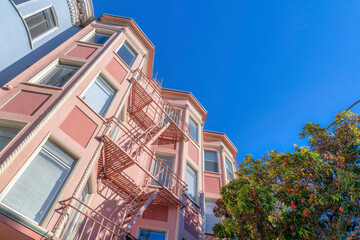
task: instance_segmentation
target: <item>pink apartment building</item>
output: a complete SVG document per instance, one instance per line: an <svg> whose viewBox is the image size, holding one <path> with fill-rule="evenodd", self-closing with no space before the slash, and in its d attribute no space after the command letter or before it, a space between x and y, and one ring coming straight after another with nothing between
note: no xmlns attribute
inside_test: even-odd
<svg viewBox="0 0 360 240"><path fill-rule="evenodd" d="M191 93L163 88L157 80L151 78L154 58L154 46L132 19L104 14L11 81L0 92L0 239L168 239L216 239L211 233L213 224L220 220L212 214L214 203L220 196L220 188L234 177L236 149L225 134L203 130L207 112Z"/></svg>

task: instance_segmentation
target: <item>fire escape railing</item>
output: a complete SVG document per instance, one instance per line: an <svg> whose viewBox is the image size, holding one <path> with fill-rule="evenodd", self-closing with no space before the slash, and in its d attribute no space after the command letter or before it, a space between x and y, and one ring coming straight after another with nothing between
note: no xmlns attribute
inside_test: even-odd
<svg viewBox="0 0 360 240"><path fill-rule="evenodd" d="M142 71L138 69L133 72L133 77L131 80L133 84L137 84L146 92L153 98L153 103L161 110L161 114L165 116L175 124L186 136L189 134L190 128L188 124L185 121L175 109L169 101L164 98L161 92L161 86L153 79L149 79L141 72Z"/></svg>
<svg viewBox="0 0 360 240"><path fill-rule="evenodd" d="M101 237L103 239L119 239L125 236L129 239L137 239L119 225L114 223L114 221L102 215L87 205L83 202L74 197L64 201L63 210L65 212L67 208L71 208L70 214L68 218L63 231L60 236L61 239L68 239L73 238L85 240L86 239L92 239Z"/></svg>
<svg viewBox="0 0 360 240"><path fill-rule="evenodd" d="M140 138L132 133L132 131L116 118L112 117L107 122L107 126L105 132L106 133L103 137L107 138L106 141L111 141L119 147L119 149L129 156L139 168L152 178L154 184L166 189L179 199L181 194L187 192L187 184L175 173L151 150L145 144ZM113 169L108 171L111 167L111 162L108 161L105 165L105 173L109 179L110 177L116 173Z"/></svg>

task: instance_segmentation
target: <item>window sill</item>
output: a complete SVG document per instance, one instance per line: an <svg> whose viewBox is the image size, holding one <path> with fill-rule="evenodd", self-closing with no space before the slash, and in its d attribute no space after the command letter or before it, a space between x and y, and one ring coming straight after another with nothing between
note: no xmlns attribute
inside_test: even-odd
<svg viewBox="0 0 360 240"><path fill-rule="evenodd" d="M80 41L76 41L77 43L89 45L99 47L104 47L105 46L107 42L104 44L91 43L89 42L78 40Z"/></svg>
<svg viewBox="0 0 360 240"><path fill-rule="evenodd" d="M27 85L37 87L50 89L55 90L64 90L64 87L58 87L46 85L39 84L35 83L27 82L23 82L24 85ZM67 85L66 83L65 86Z"/></svg>
<svg viewBox="0 0 360 240"><path fill-rule="evenodd" d="M49 35L58 30L59 30L59 27L57 26L53 27L55 28L50 29L41 35L33 39L32 39L30 35L30 37L33 45L37 43Z"/></svg>
<svg viewBox="0 0 360 240"><path fill-rule="evenodd" d="M0 213L1 213L18 223L24 226L41 235L46 238L52 237L53 235L53 233L34 223L22 216L18 214L4 205L0 203Z"/></svg>
<svg viewBox="0 0 360 240"><path fill-rule="evenodd" d="M96 115L104 122L106 122L106 119L104 118L106 114L108 112L106 111L104 115L104 116L102 116L99 114L89 105L79 96L76 97L84 104Z"/></svg>
<svg viewBox="0 0 360 240"><path fill-rule="evenodd" d="M208 174L219 175L220 177L221 173L217 172L213 172L204 170L204 173Z"/></svg>

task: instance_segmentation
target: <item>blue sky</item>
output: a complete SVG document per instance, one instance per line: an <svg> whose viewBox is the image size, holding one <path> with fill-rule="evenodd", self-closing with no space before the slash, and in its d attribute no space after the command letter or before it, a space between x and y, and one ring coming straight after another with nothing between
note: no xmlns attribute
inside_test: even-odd
<svg viewBox="0 0 360 240"><path fill-rule="evenodd" d="M241 161L247 153L259 157L270 150L288 151L293 149L293 143L303 144L298 135L306 122L315 122L326 126L338 111L343 110L360 98L360 2L355 0L321 1L258 1L254 0L220 1L133 1L93 0L96 17L106 13L133 18L155 45L155 55L154 72L158 72L158 78L164 78L164 87L192 92L208 112L205 129L226 133L238 149L237 161ZM353 110L358 113L360 106Z"/></svg>

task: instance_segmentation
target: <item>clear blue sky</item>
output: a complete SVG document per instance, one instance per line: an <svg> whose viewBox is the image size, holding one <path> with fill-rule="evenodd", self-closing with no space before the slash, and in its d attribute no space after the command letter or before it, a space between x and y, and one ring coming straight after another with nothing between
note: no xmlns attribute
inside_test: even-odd
<svg viewBox="0 0 360 240"><path fill-rule="evenodd" d="M247 153L258 157L273 149L284 151L292 150L294 143L303 144L298 135L306 122L316 122L326 126L337 112L346 108L360 98L360 2L356 0L302 1L258 1L254 0L214 1L151 1L93 0L96 17L106 13L133 18L155 45L155 57L154 72L159 72L158 76L164 78L163 87L191 91L208 111L205 129L216 131L225 132L238 148L237 160L241 161Z"/></svg>

